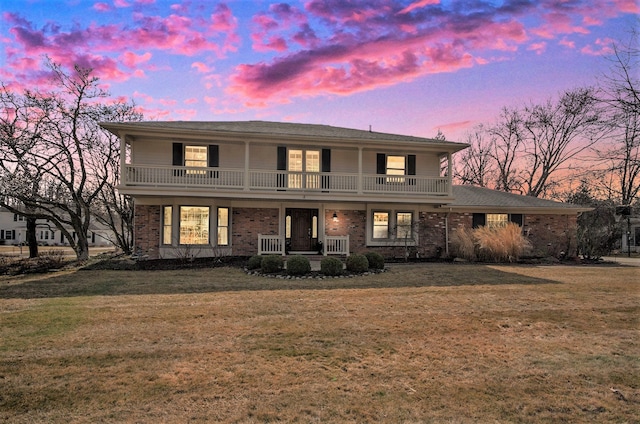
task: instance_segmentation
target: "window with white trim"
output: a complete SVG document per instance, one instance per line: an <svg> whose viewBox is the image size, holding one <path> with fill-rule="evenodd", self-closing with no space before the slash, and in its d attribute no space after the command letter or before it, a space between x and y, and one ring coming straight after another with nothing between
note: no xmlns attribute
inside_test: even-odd
<svg viewBox="0 0 640 424"><path fill-rule="evenodd" d="M396 239L413 239L413 212L396 212Z"/></svg>
<svg viewBox="0 0 640 424"><path fill-rule="evenodd" d="M180 218L179 243L182 245L203 245L209 243L209 216L210 212L209 207L197 206L180 206Z"/></svg>
<svg viewBox="0 0 640 424"><path fill-rule="evenodd" d="M509 214L495 214L487 213L486 216L486 221L485 225L489 228L496 228L505 227L509 221Z"/></svg>
<svg viewBox="0 0 640 424"><path fill-rule="evenodd" d="M162 240L162 244L167 245L172 245L172 232L173 206L163 206L163 223Z"/></svg>
<svg viewBox="0 0 640 424"><path fill-rule="evenodd" d="M399 175L404 176L406 168L406 156L398 156L388 155L386 158L386 174L393 176ZM405 178L397 177L393 178L387 178L387 182L403 183Z"/></svg>
<svg viewBox="0 0 640 424"><path fill-rule="evenodd" d="M207 146L189 145L185 145L185 167L207 168ZM193 170L187 170L187 174L204 174L205 171Z"/></svg>
<svg viewBox="0 0 640 424"><path fill-rule="evenodd" d="M217 246L229 246L229 208L223 207L218 208L217 227Z"/></svg>
<svg viewBox="0 0 640 424"><path fill-rule="evenodd" d="M373 239L389 239L389 212L375 211L373 213Z"/></svg>

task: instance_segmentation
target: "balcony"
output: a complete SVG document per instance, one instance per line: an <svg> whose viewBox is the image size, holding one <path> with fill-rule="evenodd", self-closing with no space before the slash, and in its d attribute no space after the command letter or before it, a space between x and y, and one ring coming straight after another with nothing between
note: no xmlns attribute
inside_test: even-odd
<svg viewBox="0 0 640 424"><path fill-rule="evenodd" d="M330 199L334 196L348 195L355 199L374 196L380 198L404 196L414 200L417 196L436 197L447 197L451 195L451 180L447 177L391 176L374 174L340 173L336 172L322 173L220 168L132 165L126 164L122 176L121 189L124 193L146 189L179 189L183 191L216 190L216 194L226 192L230 193L275 194L286 197L297 194L314 195L318 198Z"/></svg>

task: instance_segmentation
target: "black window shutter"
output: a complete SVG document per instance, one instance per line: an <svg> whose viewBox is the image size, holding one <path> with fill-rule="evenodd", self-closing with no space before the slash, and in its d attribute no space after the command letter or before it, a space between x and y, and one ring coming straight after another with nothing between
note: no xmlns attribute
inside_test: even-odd
<svg viewBox="0 0 640 424"><path fill-rule="evenodd" d="M183 144L181 143L173 143L173 166L182 166L184 165L183 152Z"/></svg>
<svg viewBox="0 0 640 424"><path fill-rule="evenodd" d="M219 146L217 145L209 145L208 148L208 167L219 167Z"/></svg>
<svg viewBox="0 0 640 424"><path fill-rule="evenodd" d="M286 171L287 167L287 150L285 146L277 146L277 170ZM281 188L286 187L286 173L278 173L277 178L277 186Z"/></svg>
<svg viewBox="0 0 640 424"><path fill-rule="evenodd" d="M331 172L331 149L322 149L322 159L321 170L324 174L324 172ZM330 177L327 175L322 175L322 188L327 190L330 186Z"/></svg>
<svg viewBox="0 0 640 424"><path fill-rule="evenodd" d="M523 214L511 214L509 219L511 223L512 222L518 224L521 228L523 225Z"/></svg>
<svg viewBox="0 0 640 424"><path fill-rule="evenodd" d="M18 219L18 214L15 214L14 212L14 216L13 221L17 221Z"/></svg>
<svg viewBox="0 0 640 424"><path fill-rule="evenodd" d="M4 234L4 230L0 230L0 240L4 240L5 238Z"/></svg>
<svg viewBox="0 0 640 424"><path fill-rule="evenodd" d="M386 155L382 153L378 153L377 156L377 174L386 174Z"/></svg>
<svg viewBox="0 0 640 424"><path fill-rule="evenodd" d="M414 155L408 155L407 160L407 175L416 175L416 156ZM408 179L409 185L415 185L416 183L416 179L414 178L410 178Z"/></svg>
<svg viewBox="0 0 640 424"><path fill-rule="evenodd" d="M481 226L485 226L486 222L486 215L483 213L474 213L473 216L472 222L472 226L473 228L477 228Z"/></svg>
<svg viewBox="0 0 640 424"><path fill-rule="evenodd" d="M284 146L278 146L277 149L277 170L286 170L286 147Z"/></svg>
<svg viewBox="0 0 640 424"><path fill-rule="evenodd" d="M329 149L322 149L322 167L321 171L324 172L330 172L331 170L331 150Z"/></svg>
<svg viewBox="0 0 640 424"><path fill-rule="evenodd" d="M416 175L416 155L408 155L407 160L407 175Z"/></svg>

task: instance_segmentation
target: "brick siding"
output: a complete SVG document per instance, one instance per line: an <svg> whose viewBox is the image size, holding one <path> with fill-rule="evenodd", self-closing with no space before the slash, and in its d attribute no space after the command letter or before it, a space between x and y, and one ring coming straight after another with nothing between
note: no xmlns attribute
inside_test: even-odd
<svg viewBox="0 0 640 424"><path fill-rule="evenodd" d="M149 259L159 259L159 251L161 227L161 207L152 205L135 205L134 212L134 221L135 251L139 254L148 256Z"/></svg>
<svg viewBox="0 0 640 424"><path fill-rule="evenodd" d="M234 256L250 256L258 253L258 235L279 235L279 210L275 208L233 208L232 219L232 251Z"/></svg>

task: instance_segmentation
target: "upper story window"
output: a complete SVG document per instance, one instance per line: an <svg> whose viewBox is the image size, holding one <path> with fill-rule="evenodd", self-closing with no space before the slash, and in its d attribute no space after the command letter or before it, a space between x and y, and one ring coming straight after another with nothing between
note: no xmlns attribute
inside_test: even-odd
<svg viewBox="0 0 640 424"><path fill-rule="evenodd" d="M406 160L405 156L392 156L390 155L386 157L386 175L400 175L404 176L406 172ZM404 178L391 178L386 180L388 182L404 182Z"/></svg>
<svg viewBox="0 0 640 424"><path fill-rule="evenodd" d="M288 152L288 170L290 172L288 179L288 188L319 188L319 175L302 175L304 174L320 172L320 150L312 150L290 149Z"/></svg>
<svg viewBox="0 0 640 424"><path fill-rule="evenodd" d="M207 146L191 146L187 145L185 148L185 166L190 167L207 167Z"/></svg>
<svg viewBox="0 0 640 424"><path fill-rule="evenodd" d="M219 167L219 145L185 145L182 143L173 143L173 157L172 164L175 166L182 166L194 168ZM188 174L204 174L205 170L192 170L187 171ZM181 175L180 172L175 172L177 175Z"/></svg>
<svg viewBox="0 0 640 424"><path fill-rule="evenodd" d="M377 181L379 184L386 183L404 183L415 184L415 178L404 178L400 176L407 176L416 175L416 155L387 155L383 153L377 153L377 174L381 174L391 176L386 178L378 178Z"/></svg>

